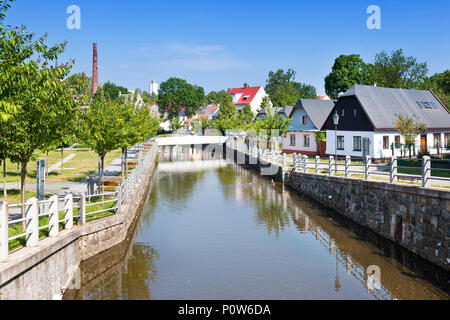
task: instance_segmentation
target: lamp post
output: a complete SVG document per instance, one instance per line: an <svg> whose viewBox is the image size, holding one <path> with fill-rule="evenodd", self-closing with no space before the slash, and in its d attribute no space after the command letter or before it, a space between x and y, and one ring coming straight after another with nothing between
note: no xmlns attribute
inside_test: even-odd
<svg viewBox="0 0 450 320"><path fill-rule="evenodd" d="M337 172L337 141L338 143L337 134L337 129L339 122L339 118L340 118L338 113L337 110L336 110L333 116L333 121L335 128L335 163L335 175Z"/></svg>

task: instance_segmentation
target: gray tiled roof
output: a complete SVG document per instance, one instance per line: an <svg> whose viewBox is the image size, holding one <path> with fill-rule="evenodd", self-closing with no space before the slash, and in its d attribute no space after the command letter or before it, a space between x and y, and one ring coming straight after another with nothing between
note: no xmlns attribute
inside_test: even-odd
<svg viewBox="0 0 450 320"><path fill-rule="evenodd" d="M335 100L330 100L308 99L300 99L296 105L291 112L291 113L297 108L303 107L306 112L311 120L314 126L319 129L321 128L331 112L336 102Z"/></svg>
<svg viewBox="0 0 450 320"><path fill-rule="evenodd" d="M413 90L388 88L360 85L355 85L342 95L342 97L351 96L356 96L367 114L375 129L394 129L393 123L399 113L410 117L415 116L430 129L450 128L450 114L445 106L443 106L430 90ZM419 106L418 102L433 102L437 108L423 108Z"/></svg>

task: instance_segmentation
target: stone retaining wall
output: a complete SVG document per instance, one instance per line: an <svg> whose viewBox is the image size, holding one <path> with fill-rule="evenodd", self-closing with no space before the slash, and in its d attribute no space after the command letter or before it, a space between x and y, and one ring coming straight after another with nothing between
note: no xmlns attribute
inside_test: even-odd
<svg viewBox="0 0 450 320"><path fill-rule="evenodd" d="M424 258L450 271L448 261L450 254L450 192L446 190L423 188L417 186L337 177L296 172L285 172L285 184L290 187L293 191L308 195L319 202L358 223L395 242Z"/></svg>
<svg viewBox="0 0 450 320"><path fill-rule="evenodd" d="M51 300L58 296L61 297L79 271L79 266L81 262L122 243L126 239L129 228L133 227L140 214L140 206L148 193L155 167L155 158L153 163L145 174L141 176L139 183L142 187L135 191L132 197L127 200L127 204L123 205L119 214L93 221L81 226L77 226L70 230L61 231L57 238L47 238L40 241L38 247L25 247L11 254L6 263L0 263L0 300Z"/></svg>

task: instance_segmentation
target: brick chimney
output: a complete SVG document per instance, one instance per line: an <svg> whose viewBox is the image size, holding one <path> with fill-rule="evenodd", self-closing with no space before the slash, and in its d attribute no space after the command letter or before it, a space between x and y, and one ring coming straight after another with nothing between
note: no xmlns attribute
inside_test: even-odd
<svg viewBox="0 0 450 320"><path fill-rule="evenodd" d="M249 85L246 83L244 83L244 88L249 88Z"/></svg>
<svg viewBox="0 0 450 320"><path fill-rule="evenodd" d="M92 93L93 95L97 92L98 88L98 64L97 47L97 43L94 43L93 46L93 63L92 82Z"/></svg>

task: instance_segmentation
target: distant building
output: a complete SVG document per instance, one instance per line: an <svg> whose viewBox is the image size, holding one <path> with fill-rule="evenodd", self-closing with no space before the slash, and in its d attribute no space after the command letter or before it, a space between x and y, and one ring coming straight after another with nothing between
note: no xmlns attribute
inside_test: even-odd
<svg viewBox="0 0 450 320"><path fill-rule="evenodd" d="M159 84L156 80L152 80L150 84L150 94L157 95L158 95L159 88Z"/></svg>
<svg viewBox="0 0 450 320"><path fill-rule="evenodd" d="M326 95L319 95L317 98L317 99L322 100L331 100L331 99L328 95L324 94Z"/></svg>
<svg viewBox="0 0 450 320"><path fill-rule="evenodd" d="M426 132L417 136L415 143L415 153L448 153L450 149L450 115L449 111L431 90L411 90L362 85L355 85L342 95L339 99L321 129L327 132L327 154L333 155L336 151L338 156L347 156L362 157L366 155L379 159L402 155L402 146L405 142L403 138L395 129L394 122L399 114L410 117L415 117L427 126ZM333 121L333 116L336 112L339 116L339 122L336 131Z"/></svg>
<svg viewBox="0 0 450 320"><path fill-rule="evenodd" d="M246 104L249 104L253 113L257 114L260 108L263 99L267 94L262 86L252 87L245 83L243 88L233 88L229 90L229 94L232 96L233 102L236 106L237 110L240 111L244 108Z"/></svg>
<svg viewBox="0 0 450 320"><path fill-rule="evenodd" d="M280 117L289 118L294 108L294 106L287 106L283 108L278 108L274 107L269 109L272 112L276 111ZM266 108L264 108L260 110L257 115L257 118L261 119L265 119L266 116L268 111Z"/></svg>

